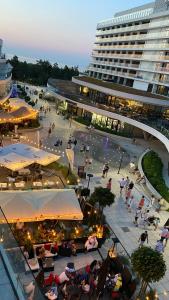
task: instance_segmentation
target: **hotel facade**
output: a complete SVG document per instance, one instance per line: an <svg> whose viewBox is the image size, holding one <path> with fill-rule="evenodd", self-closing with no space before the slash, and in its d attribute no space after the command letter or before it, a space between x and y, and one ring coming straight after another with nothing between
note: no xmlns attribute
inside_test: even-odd
<svg viewBox="0 0 169 300"><path fill-rule="evenodd" d="M157 0L157 1L122 12L118 13L111 19L100 22L97 26L95 43L94 43L91 63L89 67L89 76L99 79L113 82L132 87L138 89L168 96L169 92L169 1L163 0Z"/></svg>
<svg viewBox="0 0 169 300"><path fill-rule="evenodd" d="M101 22L97 25L96 38L92 53L92 59L86 75L76 77L72 78L72 82L66 82L57 80L50 78L48 81L48 90L57 100L62 109L66 109L75 116L89 120L94 125L98 128L108 130L113 133L123 135L127 132L127 136L135 138L140 137L147 139L155 138L161 141L169 152L169 1L161 0L156 0L155 2L118 13L110 20Z"/></svg>

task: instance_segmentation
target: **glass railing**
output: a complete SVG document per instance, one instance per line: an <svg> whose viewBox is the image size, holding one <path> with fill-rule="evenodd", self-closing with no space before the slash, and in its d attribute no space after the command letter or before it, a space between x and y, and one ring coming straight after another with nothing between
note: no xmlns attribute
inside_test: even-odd
<svg viewBox="0 0 169 300"><path fill-rule="evenodd" d="M45 298L42 293L40 289L25 257L24 258L23 250L19 246L17 240L16 240L10 225L7 220L1 208L0 209L0 253L7 271L8 272L13 289L17 295L19 300L25 300L29 299L30 293L32 297L30 299L35 300L44 300Z"/></svg>
<svg viewBox="0 0 169 300"><path fill-rule="evenodd" d="M57 92L67 98L76 102L83 103L83 104L92 106L104 110L121 115L142 123L151 127L159 131L160 132L169 139L169 122L168 118L163 116L159 116L156 112L151 112L148 114L141 112L136 108L135 110L132 106L127 106L116 108L118 107L112 106L108 106L104 104L94 103L93 103L91 99L81 96L83 95L78 95L66 94L61 92ZM154 99L154 103L155 101L157 99ZM159 98L160 100L160 96L159 94Z"/></svg>

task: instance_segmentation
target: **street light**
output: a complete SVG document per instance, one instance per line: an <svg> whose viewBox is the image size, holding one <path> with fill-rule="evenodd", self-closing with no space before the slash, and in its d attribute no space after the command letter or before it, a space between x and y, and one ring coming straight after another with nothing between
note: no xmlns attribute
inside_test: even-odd
<svg viewBox="0 0 169 300"><path fill-rule="evenodd" d="M89 188L90 180L93 176L93 174L87 174L88 180L87 190Z"/></svg>
<svg viewBox="0 0 169 300"><path fill-rule="evenodd" d="M121 155L119 166L117 174L121 173L120 172L123 160L123 159L125 152L122 152Z"/></svg>

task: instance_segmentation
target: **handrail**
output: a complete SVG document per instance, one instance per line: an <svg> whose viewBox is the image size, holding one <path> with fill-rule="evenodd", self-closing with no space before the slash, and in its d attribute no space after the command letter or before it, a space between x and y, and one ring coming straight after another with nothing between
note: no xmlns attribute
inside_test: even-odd
<svg viewBox="0 0 169 300"><path fill-rule="evenodd" d="M3 211L1 205L0 207L0 211L6 223L2 223L4 224L8 224L7 225L12 235L12 237L14 240L21 254L23 259L27 266L30 273L29 274L31 273L31 275L33 279L33 280L36 284L36 287L38 287L38 290L40 298L37 298L37 300L40 300L45 299L45 298L42 293L39 287L37 282L36 281L36 279L28 263L24 255L22 248L20 247L18 242L16 238L12 228L5 215ZM17 273L18 277L17 276L18 280L19 281L24 292L25 292L23 288L22 282L20 280L20 275L18 274Z"/></svg>

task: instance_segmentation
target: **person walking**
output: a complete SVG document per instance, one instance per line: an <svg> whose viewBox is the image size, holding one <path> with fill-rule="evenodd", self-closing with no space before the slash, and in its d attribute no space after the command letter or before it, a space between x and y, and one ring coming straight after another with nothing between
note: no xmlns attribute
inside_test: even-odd
<svg viewBox="0 0 169 300"><path fill-rule="evenodd" d="M134 186L133 180L132 182L131 180L128 186L128 189L132 190Z"/></svg>
<svg viewBox="0 0 169 300"><path fill-rule="evenodd" d="M125 202L127 206L127 208L130 200L131 194L131 190L130 189L126 191L126 198Z"/></svg>
<svg viewBox="0 0 169 300"><path fill-rule="evenodd" d="M51 127L49 127L48 134L48 138L50 136L52 129L51 131Z"/></svg>
<svg viewBox="0 0 169 300"><path fill-rule="evenodd" d="M105 163L103 167L102 176L104 179L106 175L106 178L109 170L109 166L108 163Z"/></svg>
<svg viewBox="0 0 169 300"><path fill-rule="evenodd" d="M157 216L154 220L153 224L154 226L154 230L155 232L158 228L158 226L160 222L160 218L158 217Z"/></svg>
<svg viewBox="0 0 169 300"><path fill-rule="evenodd" d="M142 247L147 240L147 245L148 243L148 232L146 231L142 233L139 238L138 242L140 242L139 245L139 247Z"/></svg>
<svg viewBox="0 0 169 300"><path fill-rule="evenodd" d="M160 233L161 239L160 239L163 243L164 239L165 241L167 237L169 232L167 227L165 225L164 228L162 230L161 235Z"/></svg>
<svg viewBox="0 0 169 300"><path fill-rule="evenodd" d="M145 203L145 199L144 195L143 195L139 202L138 207L138 208L142 209L143 208Z"/></svg>
<svg viewBox="0 0 169 300"><path fill-rule="evenodd" d="M126 180L125 189L128 190L130 181L129 177L127 175Z"/></svg>
<svg viewBox="0 0 169 300"><path fill-rule="evenodd" d="M138 220L140 216L141 218L141 209L139 208L137 208L135 216L134 224L135 224L137 228L138 226Z"/></svg>
<svg viewBox="0 0 169 300"><path fill-rule="evenodd" d="M112 179L111 177L108 181L106 188L110 190L111 192L112 184Z"/></svg>
<svg viewBox="0 0 169 300"><path fill-rule="evenodd" d="M119 182L120 184L120 193L121 195L124 187L125 187L126 181L123 177Z"/></svg>
<svg viewBox="0 0 169 300"><path fill-rule="evenodd" d="M164 246L162 241L160 240L158 240L156 246L155 245L155 250L160 253L163 253L164 251Z"/></svg>
<svg viewBox="0 0 169 300"><path fill-rule="evenodd" d="M134 196L132 195L129 200L128 203L128 212L131 212L131 210L135 200L134 201Z"/></svg>
<svg viewBox="0 0 169 300"><path fill-rule="evenodd" d="M90 148L88 144L86 147L86 152L89 152Z"/></svg>

